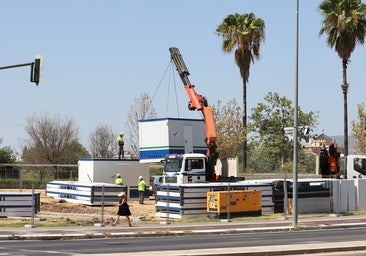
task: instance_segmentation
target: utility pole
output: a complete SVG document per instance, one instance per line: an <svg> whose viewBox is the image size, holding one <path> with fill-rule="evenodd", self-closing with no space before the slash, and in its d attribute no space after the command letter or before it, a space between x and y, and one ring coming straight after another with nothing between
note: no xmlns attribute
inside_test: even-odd
<svg viewBox="0 0 366 256"><path fill-rule="evenodd" d="M296 55L295 62L295 85L294 106L295 104L294 111L294 125L293 156L293 202L292 210L293 208L292 215L292 227L296 229L298 222L297 202L298 192L298 150L297 146L298 140L298 76L299 54L299 0L296 0L296 50L295 57Z"/></svg>
<svg viewBox="0 0 366 256"><path fill-rule="evenodd" d="M20 67L27 66L31 66L30 77L30 82L34 82L37 86L41 84L43 73L43 58L41 55L37 55L34 60L33 62L20 64L6 66L0 67L0 69L7 69Z"/></svg>

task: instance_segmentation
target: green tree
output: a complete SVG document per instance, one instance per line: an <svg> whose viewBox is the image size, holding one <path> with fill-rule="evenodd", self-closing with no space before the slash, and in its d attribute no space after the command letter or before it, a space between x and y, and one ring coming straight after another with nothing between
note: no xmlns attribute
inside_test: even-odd
<svg viewBox="0 0 366 256"><path fill-rule="evenodd" d="M356 120L352 121L352 128L353 134L355 138L354 143L354 150L355 148L357 154L366 154L366 117L365 106L362 102L362 104L358 104L358 120Z"/></svg>
<svg viewBox="0 0 366 256"><path fill-rule="evenodd" d="M91 156L88 150L80 143L79 143L78 139L76 139L71 142L71 143L63 153L61 159L61 163L77 164L80 158L87 158L91 157Z"/></svg>
<svg viewBox="0 0 366 256"><path fill-rule="evenodd" d="M220 158L232 158L237 156L239 152L237 151L239 150L243 140L242 123L242 112L240 106L238 106L236 99L230 99L224 106L220 100L219 100L216 105L212 105L215 120L217 135L217 150L219 153Z"/></svg>
<svg viewBox="0 0 366 256"><path fill-rule="evenodd" d="M342 61L343 79L343 83L341 86L343 94L344 108L344 153L346 157L348 154L348 106L347 97L349 86L347 79L347 68L351 55L354 50L357 43L363 44L365 39L366 19L365 21L366 13L366 6L359 0L324 0L318 8L323 18L322 25L319 35L327 34L327 45L335 50Z"/></svg>
<svg viewBox="0 0 366 256"><path fill-rule="evenodd" d="M247 167L247 122L247 84L249 80L250 67L251 63L260 58L260 47L265 38L265 23L261 18L257 18L253 13L245 14L240 14L236 13L227 16L217 28L216 33L223 38L222 48L224 52L231 53L235 48L235 62L239 68L243 84L243 109L242 124L244 129L243 152L243 171L245 174Z"/></svg>
<svg viewBox="0 0 366 256"><path fill-rule="evenodd" d="M257 171L261 170L267 172L283 169L286 162L292 161L293 149L291 139L292 141L292 134L285 134L285 127L294 127L294 111L292 101L285 97L281 97L278 93L269 93L264 98L265 102L261 103L258 103L257 107L253 108L250 118L251 140L250 144L252 148L250 156L250 164L251 168ZM299 128L307 126L310 128L314 126L317 122L318 114L314 112L304 113L299 107ZM305 140L305 136L302 131L304 129L299 130L299 139ZM301 146L299 142L299 150Z"/></svg>
<svg viewBox="0 0 366 256"><path fill-rule="evenodd" d="M14 152L9 146L4 146L6 147L0 147L0 163L7 164L11 164L16 162L16 156ZM3 141L1 137L0 140L0 145L1 145Z"/></svg>

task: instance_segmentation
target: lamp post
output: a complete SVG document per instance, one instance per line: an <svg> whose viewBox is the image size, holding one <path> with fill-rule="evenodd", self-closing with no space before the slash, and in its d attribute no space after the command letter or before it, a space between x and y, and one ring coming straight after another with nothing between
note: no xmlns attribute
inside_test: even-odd
<svg viewBox="0 0 366 256"><path fill-rule="evenodd" d="M292 215L292 226L294 229L297 225L297 196L298 188L297 190L298 168L298 149L297 145L298 141L298 65L299 59L298 61L299 49L299 0L296 0L296 37L295 70L295 83L294 106L294 124L293 155L293 197L292 204L293 202L292 210L293 208Z"/></svg>

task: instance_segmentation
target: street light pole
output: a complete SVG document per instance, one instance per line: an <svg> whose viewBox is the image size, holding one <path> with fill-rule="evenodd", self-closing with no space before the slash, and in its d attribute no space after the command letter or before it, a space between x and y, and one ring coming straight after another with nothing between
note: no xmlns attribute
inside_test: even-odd
<svg viewBox="0 0 366 256"><path fill-rule="evenodd" d="M296 37L295 72L295 84L294 107L294 128L293 151L293 197L292 204L293 202L292 210L293 208L292 215L292 227L296 229L297 223L297 219L298 215L297 210L298 184L297 185L298 175L298 149L297 145L298 141L298 79L299 47L299 0L296 0Z"/></svg>

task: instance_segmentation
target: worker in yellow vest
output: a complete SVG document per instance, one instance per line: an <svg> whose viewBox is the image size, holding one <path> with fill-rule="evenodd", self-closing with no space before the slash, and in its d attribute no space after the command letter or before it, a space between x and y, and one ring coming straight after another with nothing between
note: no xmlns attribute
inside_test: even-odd
<svg viewBox="0 0 366 256"><path fill-rule="evenodd" d="M123 180L120 173L117 173L116 175L115 184L118 185L123 185Z"/></svg>
<svg viewBox="0 0 366 256"><path fill-rule="evenodd" d="M139 194L139 202L140 204L144 204L144 199L146 187L146 183L143 178L143 176L139 176L139 179L137 183Z"/></svg>
<svg viewBox="0 0 366 256"><path fill-rule="evenodd" d="M119 148L118 159L124 158L124 132L120 132L119 136L117 138L117 144Z"/></svg>

